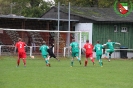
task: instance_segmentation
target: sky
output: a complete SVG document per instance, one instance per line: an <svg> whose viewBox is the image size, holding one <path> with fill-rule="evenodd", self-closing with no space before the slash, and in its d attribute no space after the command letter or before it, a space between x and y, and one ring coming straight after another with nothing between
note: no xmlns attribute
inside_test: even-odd
<svg viewBox="0 0 133 88"><path fill-rule="evenodd" d="M46 1L50 1L54 3L54 0L43 0Z"/></svg>
<svg viewBox="0 0 133 88"><path fill-rule="evenodd" d="M46 1L50 1L54 2L54 0L43 0Z"/></svg>

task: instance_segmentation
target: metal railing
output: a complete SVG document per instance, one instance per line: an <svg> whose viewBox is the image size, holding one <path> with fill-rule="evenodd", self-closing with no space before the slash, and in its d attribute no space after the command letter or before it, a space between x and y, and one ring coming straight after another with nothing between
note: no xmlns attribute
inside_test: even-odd
<svg viewBox="0 0 133 88"><path fill-rule="evenodd" d="M133 57L133 49L120 49L116 48L118 49L114 49L114 54L113 52L112 57L114 57L114 58L119 56L120 59L120 57L121 53L120 55L121 51L127 51L127 53L129 57ZM64 56L65 57L70 56L69 49L68 48L70 47L64 47L63 57ZM95 51L93 55L94 55L95 58ZM107 48L106 50L108 50ZM82 50L81 49L81 51L82 51Z"/></svg>
<svg viewBox="0 0 133 88"><path fill-rule="evenodd" d="M13 54L14 55L16 54L15 46L14 45L0 45L0 56L1 56L5 54L5 55L9 55L10 54L10 55ZM39 48L40 46L27 46L27 48L26 51L28 55L32 56L34 52L36 52L36 54L39 54L38 50L39 51ZM35 48L36 50L34 50ZM5 53L3 54L3 53Z"/></svg>

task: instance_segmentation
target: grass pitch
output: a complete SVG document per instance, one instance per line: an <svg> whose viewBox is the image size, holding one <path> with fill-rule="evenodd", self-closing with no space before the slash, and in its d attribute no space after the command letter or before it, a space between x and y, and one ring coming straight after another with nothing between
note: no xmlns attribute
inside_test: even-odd
<svg viewBox="0 0 133 88"><path fill-rule="evenodd" d="M70 67L70 58L60 58L60 62L59 62L53 58L51 60L50 58L51 67L46 67L44 60L42 57L35 57L35 59L33 59L27 58L27 66L25 67L23 66L22 59L19 67L16 67L16 63L17 57L13 56L1 56L0 59L0 88L133 88L133 60L127 59L112 59L111 62L109 62L105 59L103 59L104 66L102 67L100 67L98 61L95 60L96 65L94 67L89 59L88 67L84 67L84 59L86 58L82 58L82 65L79 65L78 61L75 59L74 63L74 67Z"/></svg>

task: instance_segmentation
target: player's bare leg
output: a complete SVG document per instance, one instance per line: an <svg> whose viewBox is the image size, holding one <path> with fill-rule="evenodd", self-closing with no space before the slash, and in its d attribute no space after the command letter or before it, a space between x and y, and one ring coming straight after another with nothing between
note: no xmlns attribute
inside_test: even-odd
<svg viewBox="0 0 133 88"><path fill-rule="evenodd" d="M76 57L80 64L81 66L81 59L80 58L76 56Z"/></svg>
<svg viewBox="0 0 133 88"><path fill-rule="evenodd" d="M112 52L106 51L105 56L106 54L106 59L109 54L108 61L109 63L111 59L111 56Z"/></svg>
<svg viewBox="0 0 133 88"><path fill-rule="evenodd" d="M26 60L27 59L23 58L24 67L26 67Z"/></svg>
<svg viewBox="0 0 133 88"><path fill-rule="evenodd" d="M49 62L48 58L45 59L46 65L47 66L51 67L50 63Z"/></svg>
<svg viewBox="0 0 133 88"><path fill-rule="evenodd" d="M107 59L107 54L103 54L105 59Z"/></svg>
<svg viewBox="0 0 133 88"><path fill-rule="evenodd" d="M56 57L56 60L60 61L61 60Z"/></svg>
<svg viewBox="0 0 133 88"><path fill-rule="evenodd" d="M84 64L85 68L87 66L88 62L88 58L86 58Z"/></svg>
<svg viewBox="0 0 133 88"><path fill-rule="evenodd" d="M50 58L50 56L48 56L47 60L51 59Z"/></svg>
<svg viewBox="0 0 133 88"><path fill-rule="evenodd" d="M111 53L109 53L109 56L108 61L110 62L111 57Z"/></svg>
<svg viewBox="0 0 133 88"><path fill-rule="evenodd" d="M17 68L19 66L20 62L20 58L18 58L17 63Z"/></svg>
<svg viewBox="0 0 133 88"><path fill-rule="evenodd" d="M104 56L105 59L107 59L108 55L108 53L106 49Z"/></svg>
<svg viewBox="0 0 133 88"><path fill-rule="evenodd" d="M93 65L95 65L94 60L94 58L92 57L90 57L91 62L92 60Z"/></svg>
<svg viewBox="0 0 133 88"><path fill-rule="evenodd" d="M59 59L58 59L55 55L54 57L55 59L59 61L61 60Z"/></svg>

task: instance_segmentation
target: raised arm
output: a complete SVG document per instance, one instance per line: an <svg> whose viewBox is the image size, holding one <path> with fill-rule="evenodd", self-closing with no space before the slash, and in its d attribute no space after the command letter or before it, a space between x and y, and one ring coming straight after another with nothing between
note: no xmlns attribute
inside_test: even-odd
<svg viewBox="0 0 133 88"><path fill-rule="evenodd" d="M103 47L107 45L108 44L104 44L102 45Z"/></svg>
<svg viewBox="0 0 133 88"><path fill-rule="evenodd" d="M115 44L122 45L120 43L116 42Z"/></svg>

